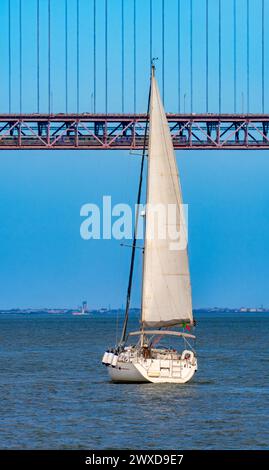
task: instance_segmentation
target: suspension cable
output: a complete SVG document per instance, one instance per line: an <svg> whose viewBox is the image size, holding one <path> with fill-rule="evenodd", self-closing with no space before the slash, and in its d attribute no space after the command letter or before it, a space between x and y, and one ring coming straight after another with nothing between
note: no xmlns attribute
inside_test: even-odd
<svg viewBox="0 0 269 470"><path fill-rule="evenodd" d="M66 113L68 113L68 4L68 0L65 0L65 99Z"/></svg>
<svg viewBox="0 0 269 470"><path fill-rule="evenodd" d="M37 111L39 114L40 110L40 0L37 0L36 20L37 40L37 58L36 56L37 62L37 78L36 76L37 82Z"/></svg>
<svg viewBox="0 0 269 470"><path fill-rule="evenodd" d="M22 0L20 0L19 3L19 99L20 103L19 107L20 111L20 115L22 112L22 53L23 55L22 48Z"/></svg>
<svg viewBox="0 0 269 470"><path fill-rule="evenodd" d="M122 113L124 113L124 109L125 109L124 105L125 95L125 79L124 81L125 75L125 39L124 20L124 0L122 0L122 8L121 12L122 16L121 20L121 24L122 32L121 30L122 48L122 93Z"/></svg>

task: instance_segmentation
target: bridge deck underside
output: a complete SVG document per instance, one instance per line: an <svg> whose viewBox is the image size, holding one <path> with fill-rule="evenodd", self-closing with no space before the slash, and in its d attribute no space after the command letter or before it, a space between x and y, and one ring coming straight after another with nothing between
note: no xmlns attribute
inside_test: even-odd
<svg viewBox="0 0 269 470"><path fill-rule="evenodd" d="M0 150L38 149L51 150L62 149L79 150L138 150L143 148L146 119L146 114L134 115L125 115L63 114L53 115L29 114L27 115L0 115ZM197 115L167 114L168 120L175 150L176 149L269 149L269 115L221 115L205 114Z"/></svg>

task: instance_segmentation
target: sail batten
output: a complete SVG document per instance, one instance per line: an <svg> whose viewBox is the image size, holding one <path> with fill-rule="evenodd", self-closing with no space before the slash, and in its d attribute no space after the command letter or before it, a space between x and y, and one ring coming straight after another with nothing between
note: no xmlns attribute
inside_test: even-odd
<svg viewBox="0 0 269 470"><path fill-rule="evenodd" d="M171 249L171 239L167 234L168 227L179 233L181 238L186 237L186 230L181 230L184 226L184 217L182 213L182 197L175 154L168 124L155 77L153 71L151 86L150 113L150 127L148 161L147 190L146 219L142 298L142 313L141 318L143 327L165 327L187 323L193 324L191 290L187 247L181 239L181 249ZM156 209L159 205L163 207L167 218L159 218L156 224ZM170 206L174 209L175 217L168 224L167 219ZM165 236L160 236L160 232Z"/></svg>

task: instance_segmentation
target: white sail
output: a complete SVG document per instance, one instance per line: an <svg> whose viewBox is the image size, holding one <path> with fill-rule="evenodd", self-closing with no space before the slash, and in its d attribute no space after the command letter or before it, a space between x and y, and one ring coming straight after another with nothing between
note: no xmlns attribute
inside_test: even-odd
<svg viewBox="0 0 269 470"><path fill-rule="evenodd" d="M182 198L176 161L170 131L153 70L151 86L150 113L150 128L148 162L147 193L146 220L145 243L142 298L142 313L141 318L143 327L165 327L185 323L193 324L190 277L187 248L178 250L171 249L171 241L168 237L160 238L160 219L156 222L156 213L153 208L157 205L163 205L168 209L168 205L174 205L176 213L174 228L179 232L182 221ZM167 234L167 222L164 218L164 230ZM183 232L181 229L181 237Z"/></svg>

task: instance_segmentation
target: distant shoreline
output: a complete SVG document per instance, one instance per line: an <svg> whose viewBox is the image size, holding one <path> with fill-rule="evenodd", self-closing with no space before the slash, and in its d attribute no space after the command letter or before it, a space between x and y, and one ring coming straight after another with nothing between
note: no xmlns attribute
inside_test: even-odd
<svg viewBox="0 0 269 470"><path fill-rule="evenodd" d="M53 315L57 314L66 315L73 315L78 313L78 309L60 309L56 308L52 309L48 308L38 309L22 309L15 308L11 309L0 309L0 315L9 314L29 314L33 315L40 314L48 314ZM209 308L203 308L193 309L193 314L206 313L265 313L269 313L269 308L265 308L261 307L257 308L247 307L235 308L217 307ZM100 309L94 309L86 311L85 314L80 313L81 316L85 315L108 314L124 314L124 309L112 309L102 308ZM132 308L129 313L135 313L139 314L140 310L139 308Z"/></svg>

